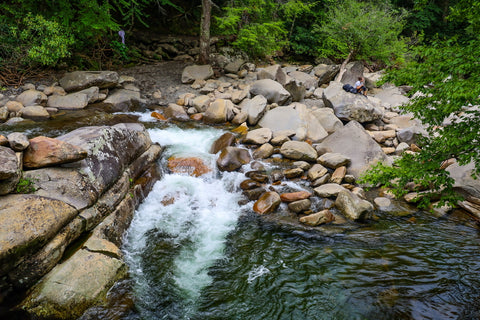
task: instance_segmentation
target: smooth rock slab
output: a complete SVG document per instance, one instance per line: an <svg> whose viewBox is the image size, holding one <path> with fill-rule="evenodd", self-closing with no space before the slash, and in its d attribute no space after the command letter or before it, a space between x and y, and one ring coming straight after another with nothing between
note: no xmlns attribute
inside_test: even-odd
<svg viewBox="0 0 480 320"><path fill-rule="evenodd" d="M72 257L65 262L56 266L34 289L24 302L22 308L32 315L45 318L74 319L80 317L87 308L95 304L98 300L103 298L114 282L122 278L126 275L126 268L124 263L119 259L114 257L119 250L108 255L99 252L109 252L114 245L112 243L109 247L93 248L93 252L83 249L80 250Z"/></svg>
<svg viewBox="0 0 480 320"><path fill-rule="evenodd" d="M77 91L91 87L96 86L101 89L106 88L111 88L116 86L119 80L118 73L113 71L75 71L70 73L66 73L59 81L60 86L64 88L68 92Z"/></svg>
<svg viewBox="0 0 480 320"><path fill-rule="evenodd" d="M33 195L9 195L2 197L0 204L0 271L14 263L15 259L29 252L36 250L56 235L57 232L77 214L77 210L64 202L44 197Z"/></svg>

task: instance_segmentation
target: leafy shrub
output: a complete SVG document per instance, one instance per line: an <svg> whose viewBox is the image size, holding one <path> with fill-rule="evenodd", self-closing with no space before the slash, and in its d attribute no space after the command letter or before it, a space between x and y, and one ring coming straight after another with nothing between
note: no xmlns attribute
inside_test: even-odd
<svg viewBox="0 0 480 320"><path fill-rule="evenodd" d="M59 60L70 55L69 48L73 43L73 37L64 31L58 22L48 20L39 15L33 16L29 14L23 20L24 25L22 30L18 32L21 40L21 44L26 52L26 59L31 62L47 66L55 66Z"/></svg>

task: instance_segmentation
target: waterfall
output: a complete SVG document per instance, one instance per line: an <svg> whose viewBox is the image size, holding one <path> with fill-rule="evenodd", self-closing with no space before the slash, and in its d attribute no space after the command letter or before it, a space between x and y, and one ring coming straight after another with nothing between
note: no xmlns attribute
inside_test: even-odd
<svg viewBox="0 0 480 320"><path fill-rule="evenodd" d="M165 172L161 180L157 182L149 195L137 210L125 238L124 252L131 276L135 282L136 295L145 307L143 316L147 318L162 318L154 310L161 305L169 316L176 313L187 319L189 313L194 311L195 302L203 288L210 283L209 268L215 261L223 257L224 242L227 235L235 226L241 210L238 204L239 194L236 190L242 175L238 173L219 173L215 166L215 155L208 153L210 146L223 132L214 129L196 130L184 130L173 127L163 130L152 128L149 132L153 140L166 148L162 162L172 156L180 157L193 156L203 159L213 171L198 177ZM165 290L174 291L183 303L178 307L178 301L165 305L165 301L161 302L159 298ZM162 277L158 284L152 284L151 277ZM167 263L170 267L168 272L163 271ZM165 284L165 288L157 287Z"/></svg>

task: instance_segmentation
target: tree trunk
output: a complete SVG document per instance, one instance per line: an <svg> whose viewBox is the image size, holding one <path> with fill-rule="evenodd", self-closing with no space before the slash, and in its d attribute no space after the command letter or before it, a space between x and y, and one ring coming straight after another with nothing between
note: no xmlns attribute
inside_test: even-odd
<svg viewBox="0 0 480 320"><path fill-rule="evenodd" d="M201 20L200 41L200 45L199 64L209 64L210 46L210 27L211 13L212 5L211 0L202 0L202 15Z"/></svg>
<svg viewBox="0 0 480 320"><path fill-rule="evenodd" d="M339 82L340 82L342 77L346 70L346 66L352 57L355 51L351 50L348 55L346 59L343 62L340 67L339 73L337 75L334 81Z"/></svg>

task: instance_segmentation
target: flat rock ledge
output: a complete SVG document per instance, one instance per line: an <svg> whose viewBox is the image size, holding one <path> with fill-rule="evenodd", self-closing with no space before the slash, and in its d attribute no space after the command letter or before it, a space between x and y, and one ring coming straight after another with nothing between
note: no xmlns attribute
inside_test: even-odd
<svg viewBox="0 0 480 320"><path fill-rule="evenodd" d="M120 249L123 234L130 224L135 209L149 192L160 175L156 161L161 155L162 147L152 142L143 125L135 124L118 124L114 126L85 127L56 138L88 151L85 159L76 162L24 172L24 177L33 181L36 190L29 194L10 194L0 197L0 301L4 300L15 290L28 291L28 295L19 306L33 318L75 319L82 315L85 310L105 298L105 294L116 281L124 277L127 271ZM78 247L76 252L60 264L66 249L70 245Z"/></svg>

